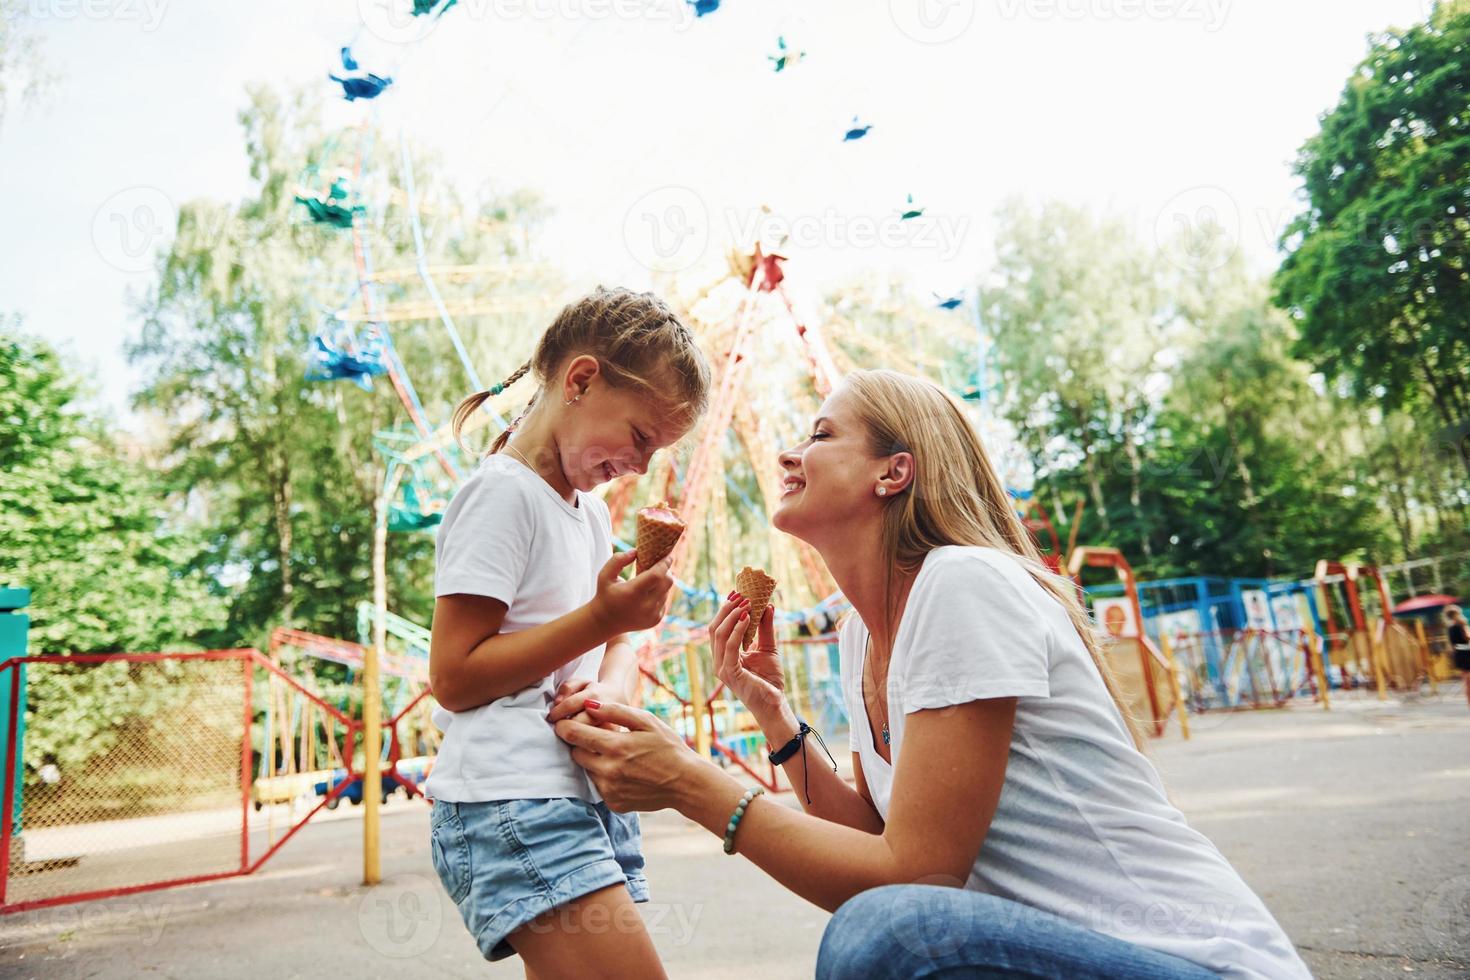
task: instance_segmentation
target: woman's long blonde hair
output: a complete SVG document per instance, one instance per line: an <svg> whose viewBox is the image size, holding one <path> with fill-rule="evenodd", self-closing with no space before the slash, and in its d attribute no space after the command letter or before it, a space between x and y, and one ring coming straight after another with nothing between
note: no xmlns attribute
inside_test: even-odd
<svg viewBox="0 0 1470 980"><path fill-rule="evenodd" d="M613 387L635 389L656 398L669 414L690 424L705 412L712 373L689 327L655 294L600 286L590 294L565 306L541 337L531 358L494 388L466 397L454 411L452 426L456 440L469 419L485 400L502 392L530 372L539 385L520 414L493 442L488 453L498 453L562 365L571 357L584 354L597 358L602 378Z"/></svg>
<svg viewBox="0 0 1470 980"><path fill-rule="evenodd" d="M889 370L859 370L846 374L844 381L855 397L856 414L869 433L869 449L875 458L908 451L914 457L915 475L907 492L887 498L882 530L884 553L891 556L887 614L891 625L897 605L896 573L915 574L930 550L947 545L984 546L1012 553L1036 582L1065 610L1087 649L1137 748L1146 749L1141 729L1123 701L1102 650L1099 634L1078 596L1075 583L1049 570L1028 530L1024 526L975 429L952 396L925 380Z"/></svg>

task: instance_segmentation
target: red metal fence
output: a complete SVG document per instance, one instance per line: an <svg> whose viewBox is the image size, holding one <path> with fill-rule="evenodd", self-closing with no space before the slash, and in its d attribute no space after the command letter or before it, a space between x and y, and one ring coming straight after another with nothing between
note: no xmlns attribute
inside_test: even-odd
<svg viewBox="0 0 1470 980"><path fill-rule="evenodd" d="M0 914L253 873L323 808L330 807L361 778L360 721L305 686L255 649L201 652L29 656L0 662L0 689L9 692L3 809L0 813ZM391 753L384 774L397 775L399 723L424 713L426 691L385 722ZM320 759L337 763L336 771L311 771ZM282 780L291 780L292 791L272 795ZM415 793L413 779L401 779L410 796ZM315 792L320 777L326 777L323 796ZM24 741L16 750L24 715Z"/></svg>

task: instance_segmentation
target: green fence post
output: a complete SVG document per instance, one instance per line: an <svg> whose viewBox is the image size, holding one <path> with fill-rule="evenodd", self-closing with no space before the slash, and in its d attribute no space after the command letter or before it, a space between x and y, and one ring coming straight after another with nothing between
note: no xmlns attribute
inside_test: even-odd
<svg viewBox="0 0 1470 980"><path fill-rule="evenodd" d="M18 716L16 720L16 732L11 860L12 865L24 862L24 853L20 835L22 830L24 758L23 750L26 718L26 697L25 666L18 666L0 673L0 782L3 782L4 762L9 753L8 736L10 722L11 684L18 685ZM0 586L0 662L27 655L29 616L22 610L30 604L30 589Z"/></svg>

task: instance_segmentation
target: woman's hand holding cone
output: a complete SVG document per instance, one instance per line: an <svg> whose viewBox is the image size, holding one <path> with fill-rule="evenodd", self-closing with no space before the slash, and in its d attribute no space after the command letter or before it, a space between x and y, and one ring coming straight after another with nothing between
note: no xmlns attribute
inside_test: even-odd
<svg viewBox="0 0 1470 980"><path fill-rule="evenodd" d="M759 720L764 715L779 711L784 703L784 676L774 634L774 606L768 604L760 617L756 641L748 650L741 648L749 620L750 602L733 591L721 606L709 628L716 675Z"/></svg>

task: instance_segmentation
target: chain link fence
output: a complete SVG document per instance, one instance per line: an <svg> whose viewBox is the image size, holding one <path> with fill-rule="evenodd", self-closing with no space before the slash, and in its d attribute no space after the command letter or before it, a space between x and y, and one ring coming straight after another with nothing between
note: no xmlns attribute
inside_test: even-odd
<svg viewBox="0 0 1470 980"><path fill-rule="evenodd" d="M250 651L219 651L196 654L131 654L28 657L3 668L24 709L10 713L5 763L9 817L4 842L9 859L1 907L10 910L61 900L110 895L171 882L193 881L240 872L246 863L243 842L250 753L248 734Z"/></svg>

